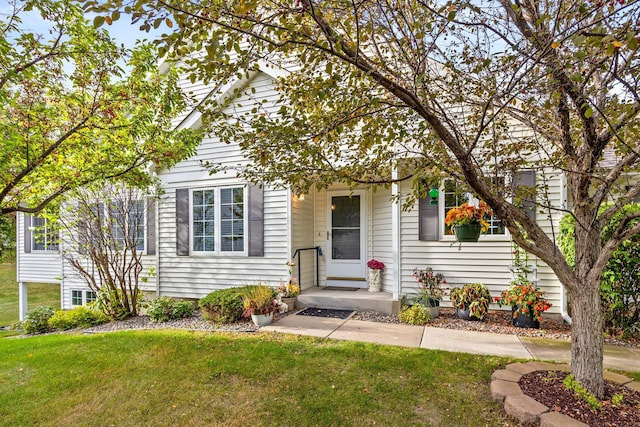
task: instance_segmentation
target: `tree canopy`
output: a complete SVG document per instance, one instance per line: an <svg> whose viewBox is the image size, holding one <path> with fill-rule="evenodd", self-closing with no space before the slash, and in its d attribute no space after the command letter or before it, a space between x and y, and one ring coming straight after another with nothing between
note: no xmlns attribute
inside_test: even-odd
<svg viewBox="0 0 640 427"><path fill-rule="evenodd" d="M640 10L636 1L494 0L445 1L427 0L244 0L183 2L168 0L87 0L86 7L115 20L124 10L146 29L165 23L176 30L160 40L160 51L185 63L194 78L216 86L260 66L286 70L278 85L282 97L276 110L261 106L244 117L224 115L219 105L209 104L209 126L227 142L239 142L252 163L242 171L249 178L281 182L302 191L312 186L323 188L336 181L352 184L412 180L416 183L450 177L464 180L499 216L518 245L548 263L568 291L573 305L573 371L580 382L595 394L602 397L602 325L598 288L600 275L613 250L628 237L640 232L640 225L624 220L605 242L600 240L602 228L623 205L640 194L637 178L640 107L638 41ZM576 265L568 266L553 238L519 208L528 196L487 178L512 174L519 169L534 169L542 179L536 183L536 210L550 216L567 207L555 205L547 195L550 171L564 174L576 224ZM598 209L609 199L617 200L599 216Z"/></svg>
<svg viewBox="0 0 640 427"><path fill-rule="evenodd" d="M201 138L191 130L174 131L170 121L186 107L187 99L176 84L177 72L169 67L163 73L158 72L156 51L150 46L139 46L131 52L116 44L105 30L98 30L86 20L81 9L75 2L46 0L24 1L9 2L9 11L0 17L0 199L0 215L16 211L37 212L69 191L92 183L118 178L137 186L148 185L151 181L148 171L152 162L158 167L169 166L192 153ZM33 31L22 19L28 15L41 18L40 32Z"/></svg>

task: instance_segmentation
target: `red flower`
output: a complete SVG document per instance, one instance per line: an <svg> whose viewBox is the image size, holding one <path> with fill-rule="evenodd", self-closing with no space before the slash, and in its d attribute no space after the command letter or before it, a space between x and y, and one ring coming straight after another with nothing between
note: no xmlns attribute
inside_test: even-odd
<svg viewBox="0 0 640 427"><path fill-rule="evenodd" d="M367 264L368 268L381 270L385 268L385 266L383 262L373 259L367 262Z"/></svg>

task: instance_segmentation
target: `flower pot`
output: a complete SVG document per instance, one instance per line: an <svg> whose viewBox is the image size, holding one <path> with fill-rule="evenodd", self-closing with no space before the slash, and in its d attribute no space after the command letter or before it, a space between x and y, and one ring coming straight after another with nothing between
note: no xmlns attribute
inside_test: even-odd
<svg viewBox="0 0 640 427"><path fill-rule="evenodd" d="M283 303L287 304L287 311L293 311L295 307L295 304L297 297L282 297L281 300Z"/></svg>
<svg viewBox="0 0 640 427"><path fill-rule="evenodd" d="M517 327L524 328L533 328L538 329L540 328L540 324L538 320L534 318L532 314L526 313L528 314L521 314L517 316L513 317L513 315L518 307L512 307L512 324Z"/></svg>
<svg viewBox="0 0 640 427"><path fill-rule="evenodd" d="M457 308L457 314L460 319L470 321L477 321L482 320L478 318L470 315L470 310L467 306L463 309Z"/></svg>
<svg viewBox="0 0 640 427"><path fill-rule="evenodd" d="M369 269L369 286L368 291L371 292L380 292L381 290L382 285L381 274L382 270L378 269Z"/></svg>
<svg viewBox="0 0 640 427"><path fill-rule="evenodd" d="M270 313L265 315L261 314L251 314L252 321L253 321L255 325L261 327L261 326L265 326L271 324L273 319L273 312Z"/></svg>
<svg viewBox="0 0 640 427"><path fill-rule="evenodd" d="M457 241L462 242L477 242L479 239L482 230L482 226L478 223L470 223L472 224L459 225L455 225L453 228Z"/></svg>
<svg viewBox="0 0 640 427"><path fill-rule="evenodd" d="M429 304L428 309L430 317L431 318L435 318L439 317L440 301L436 299L429 299L428 304Z"/></svg>

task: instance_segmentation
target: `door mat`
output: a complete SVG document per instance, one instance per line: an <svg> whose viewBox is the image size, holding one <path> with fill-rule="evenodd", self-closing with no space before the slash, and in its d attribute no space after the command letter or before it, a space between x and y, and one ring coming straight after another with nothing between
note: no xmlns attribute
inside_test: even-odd
<svg viewBox="0 0 640 427"><path fill-rule="evenodd" d="M328 309L318 308L305 308L305 309L296 313L296 315L311 316L315 317L332 318L339 319L343 320L346 319L354 313L354 311L350 310Z"/></svg>
<svg viewBox="0 0 640 427"><path fill-rule="evenodd" d="M340 291L356 291L360 289L360 288L355 287L351 287L331 286L327 286L322 288L323 290Z"/></svg>

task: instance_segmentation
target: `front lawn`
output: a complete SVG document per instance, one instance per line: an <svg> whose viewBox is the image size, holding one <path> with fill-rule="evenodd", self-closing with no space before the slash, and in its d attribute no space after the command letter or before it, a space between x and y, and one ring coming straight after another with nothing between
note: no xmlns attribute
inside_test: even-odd
<svg viewBox="0 0 640 427"><path fill-rule="evenodd" d="M248 334L198 333L179 331L129 331L115 333L88 335L57 334L28 338L0 338L0 425L59 425L176 426L191 425L258 426L322 426L381 425L488 426L513 425L492 400L489 385L492 372L508 363L506 358L491 357L276 334Z"/></svg>
<svg viewBox="0 0 640 427"><path fill-rule="evenodd" d="M7 326L19 321L19 309L18 286L16 279L16 263L5 263L0 265L0 326ZM29 283L27 286L28 302L28 308L32 308L41 305L47 305L59 310L61 306L60 299L60 286L56 284Z"/></svg>

